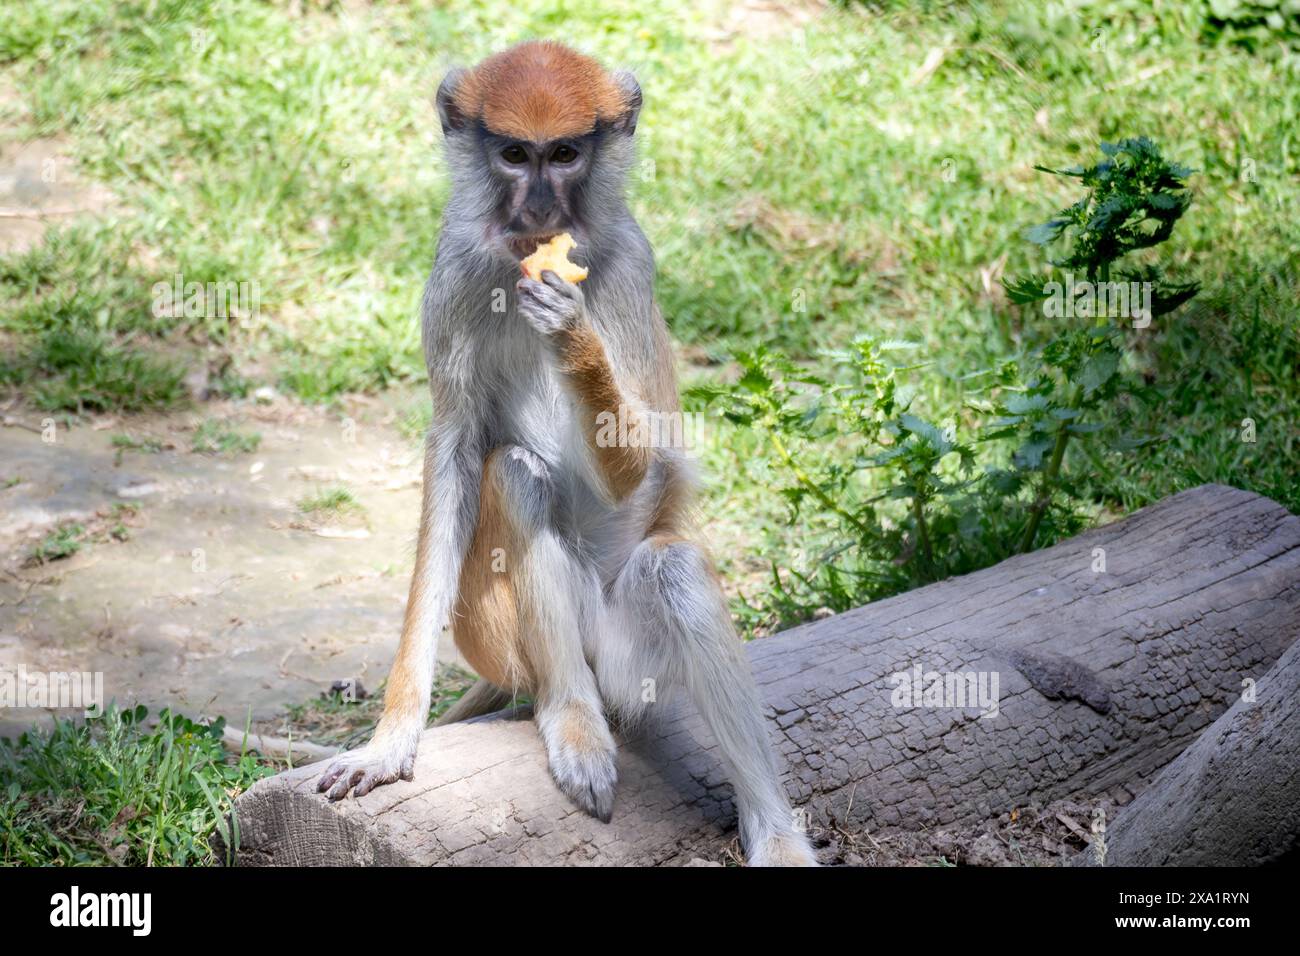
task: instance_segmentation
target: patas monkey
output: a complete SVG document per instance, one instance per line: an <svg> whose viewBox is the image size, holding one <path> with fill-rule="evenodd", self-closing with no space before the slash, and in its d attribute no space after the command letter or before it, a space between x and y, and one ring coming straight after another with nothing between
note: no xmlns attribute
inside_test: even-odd
<svg viewBox="0 0 1300 956"><path fill-rule="evenodd" d="M600 440L600 424L614 414L640 418L679 410L671 347L653 295L653 254L622 197L642 96L637 82L557 43L530 41L445 77L436 97L453 184L423 305L423 340L435 413L426 443L422 512L416 560L400 646L388 682L384 713L371 743L336 759L318 784L333 799L410 777L429 705L438 633L450 623L457 646L482 679L460 704L457 718L497 708L516 692L534 697L536 720L557 785L586 811L609 822L616 788L615 744L606 715L631 723L646 714L643 687L686 687L716 738L731 772L746 855L751 865L810 864L815 860L778 780L759 703L710 561L685 530L690 484L681 449ZM539 281L520 277L520 261L541 242L564 231L577 240L576 260L590 271L581 289L547 270ZM639 434L634 420L622 434Z"/></svg>

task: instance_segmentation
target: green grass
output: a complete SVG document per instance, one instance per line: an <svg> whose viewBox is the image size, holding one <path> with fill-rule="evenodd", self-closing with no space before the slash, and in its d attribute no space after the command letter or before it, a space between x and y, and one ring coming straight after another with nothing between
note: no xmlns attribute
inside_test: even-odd
<svg viewBox="0 0 1300 956"><path fill-rule="evenodd" d="M261 434L255 432L249 433L241 432L229 423L215 419L206 419L196 428L191 441L192 452L218 455L255 452L260 446Z"/></svg>
<svg viewBox="0 0 1300 956"><path fill-rule="evenodd" d="M85 521L69 520L61 522L26 552L23 564L28 567L42 565L71 557L91 543L120 542L128 540L131 535L132 522L140 513L140 506L132 502L120 502L98 512Z"/></svg>
<svg viewBox="0 0 1300 956"><path fill-rule="evenodd" d="M24 563L29 566L45 564L49 562L68 558L79 552L84 544L86 529L84 525L76 522L65 522L48 533L35 545L29 550Z"/></svg>
<svg viewBox="0 0 1300 956"><path fill-rule="evenodd" d="M85 175L112 187L120 203L104 223L63 229L28 254L0 259L0 331L24 345L0 375L50 409L149 408L184 401L168 357L201 346L225 351L241 391L266 382L312 402L422 379L416 312L448 188L431 97L444 70L531 35L576 40L603 59L637 69L646 102L639 131L643 160L631 183L632 206L658 252L658 295L675 338L703 363L686 369L688 382L730 374L723 362L735 349L765 342L823 369L823 351L865 332L918 345L917 414L961 406L973 372L1041 343L1055 331L1007 302L997 278L1031 273L1042 261L1023 231L1074 197L1031 167L1091 161L1099 142L1144 134L1193 169L1194 204L1160 254L1170 273L1203 283L1194 303L1134 339L1125 364L1165 396L1142 412L1117 402L1110 417L1142 416L1142 430L1165 438L1118 461L1091 462L1083 445L1068 451L1065 469L1097 474L1085 490L1098 514L1123 512L1203 481L1223 481L1269 495L1300 511L1297 302L1300 71L1294 46L1243 36L1208 16L1209 4L1115 0L1044 5L1035 0L834 6L803 26L722 35L732 3L529 0L503 7L474 0L291 8L249 0L26 0L8 6L0 31L0 58L27 111L8 118L19 135L66 135ZM707 453L707 517L734 546L721 555L727 577L760 587L762 553L786 568L817 561L817 526L792 520L770 488L769 464L750 435L718 421ZM188 281L256 281L262 306L254 320L156 315L151 289L181 272ZM73 342L83 358L50 358L52 336ZM1257 421L1257 443L1238 440L1244 417Z"/></svg>
<svg viewBox="0 0 1300 956"><path fill-rule="evenodd" d="M376 692L344 694L341 690L332 689L302 703L288 706L282 725L271 732L284 736L291 734L296 738L307 736L316 742L350 748L363 744L371 735L382 713L383 687ZM476 681L475 676L453 666L440 665L433 686L428 718L431 722L443 715ZM527 703L527 698L520 698L519 703Z"/></svg>
<svg viewBox="0 0 1300 956"><path fill-rule="evenodd" d="M142 453L155 454L160 453L164 448L164 443L159 439L146 437L139 438L126 434L116 434L112 436L111 443L114 448L123 451L133 451Z"/></svg>
<svg viewBox="0 0 1300 956"><path fill-rule="evenodd" d="M340 486L322 490L304 497L297 502L298 510L303 514L326 519L361 514L365 511L350 490Z"/></svg>
<svg viewBox="0 0 1300 956"><path fill-rule="evenodd" d="M235 797L278 767L252 753L231 754L221 743L225 719L206 725L163 710L149 723L145 707L123 710L109 706L101 717L78 721L60 719L49 730L33 730L14 740L0 737L0 866L135 865L210 865L218 862L208 841L217 832L228 847L237 842L237 833L228 832L228 812ZM334 689L287 709L283 724L270 733L348 748L368 740L382 711L382 692L354 701ZM475 678L455 668L441 667L432 692L429 720L439 718L473 683Z"/></svg>
<svg viewBox="0 0 1300 956"><path fill-rule="evenodd" d="M195 865L215 862L208 840L222 822L234 796L271 771L249 755L229 756L220 743L224 720L205 726L162 710L154 727L145 724L146 709L120 710L109 706L101 717L80 722L59 720L50 731L31 731L14 740L0 739L0 865Z"/></svg>
<svg viewBox="0 0 1300 956"><path fill-rule="evenodd" d="M111 444L114 450L114 459L115 465L120 465L126 453L131 452L143 454L159 454L170 446L161 439L147 436L139 437L124 433L112 435Z"/></svg>
<svg viewBox="0 0 1300 956"><path fill-rule="evenodd" d="M208 841L217 832L229 848L239 835L228 831L228 812L235 797L278 767L251 752L230 753L221 742L226 720L203 725L163 709L151 723L144 707L122 710L110 705L101 717L78 721L60 719L49 730L32 730L16 739L0 738L0 866L137 865L210 865L219 862ZM282 725L268 730L273 734L351 749L370 738L382 710L382 689L353 701L335 689L287 709ZM429 718L435 720L473 684L475 678L453 667L440 667L432 694Z"/></svg>
<svg viewBox="0 0 1300 956"><path fill-rule="evenodd" d="M50 330L32 338L27 348L16 359L0 360L0 385L9 384L30 392L34 405L44 410L82 413L89 411L143 411L174 406L184 400L183 373L174 362L116 344L99 331L71 328Z"/></svg>

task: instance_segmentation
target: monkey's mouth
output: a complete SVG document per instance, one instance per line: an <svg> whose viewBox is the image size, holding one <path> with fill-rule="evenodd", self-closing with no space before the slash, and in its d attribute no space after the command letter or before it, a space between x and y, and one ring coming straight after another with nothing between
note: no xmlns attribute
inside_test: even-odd
<svg viewBox="0 0 1300 956"><path fill-rule="evenodd" d="M521 260L533 254L539 246L553 239L559 233L547 233L529 236L511 236L506 241L506 245L515 256Z"/></svg>

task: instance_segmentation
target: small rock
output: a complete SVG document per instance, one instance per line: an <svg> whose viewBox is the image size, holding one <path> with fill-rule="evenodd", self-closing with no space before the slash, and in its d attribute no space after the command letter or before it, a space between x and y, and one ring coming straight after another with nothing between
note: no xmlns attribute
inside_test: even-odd
<svg viewBox="0 0 1300 956"><path fill-rule="evenodd" d="M163 484L155 482L147 482L136 484L127 485L117 489L117 496L124 498L140 498L161 493L166 489Z"/></svg>

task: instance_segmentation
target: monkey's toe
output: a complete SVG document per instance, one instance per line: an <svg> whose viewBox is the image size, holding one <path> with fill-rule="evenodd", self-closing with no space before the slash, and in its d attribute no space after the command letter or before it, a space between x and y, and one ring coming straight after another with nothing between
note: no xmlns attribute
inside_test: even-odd
<svg viewBox="0 0 1300 956"><path fill-rule="evenodd" d="M770 832L756 840L746 850L746 865L753 867L817 867L818 862L814 852L805 834L792 831L788 832Z"/></svg>
<svg viewBox="0 0 1300 956"><path fill-rule="evenodd" d="M583 811L605 823L609 823L612 817L616 786L616 775L611 760L609 768L594 768L593 776L584 779L571 773L563 779L553 771L557 784Z"/></svg>
<svg viewBox="0 0 1300 956"><path fill-rule="evenodd" d="M538 713L540 731L547 748L550 770L559 788L587 813L607 823L611 819L617 778L615 743L602 714L595 708L576 703L556 708L544 708Z"/></svg>
<svg viewBox="0 0 1300 956"><path fill-rule="evenodd" d="M363 796L379 786L394 782L398 779L411 780L413 775L414 754L402 757L376 752L366 747L343 754L331 763L318 782L317 791L325 794L329 800L336 801L346 797L350 791L357 797Z"/></svg>

